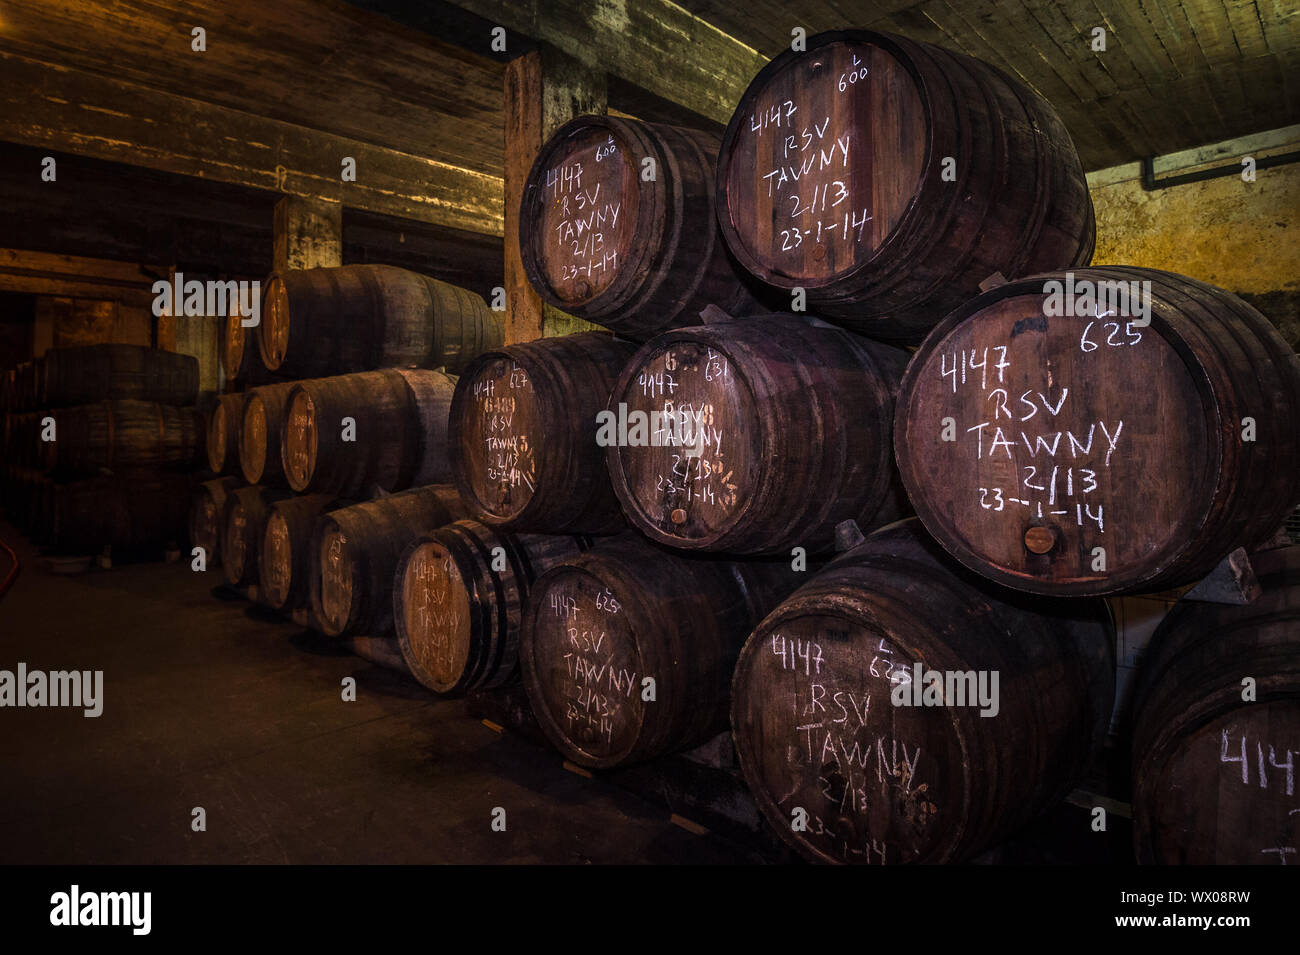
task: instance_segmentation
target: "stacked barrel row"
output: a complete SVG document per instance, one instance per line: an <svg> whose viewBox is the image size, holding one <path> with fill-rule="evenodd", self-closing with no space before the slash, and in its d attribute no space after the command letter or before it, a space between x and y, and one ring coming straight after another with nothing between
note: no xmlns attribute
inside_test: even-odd
<svg viewBox="0 0 1300 955"><path fill-rule="evenodd" d="M1039 96L986 64L903 38L855 30L813 38L756 76L722 138L608 117L582 117L557 132L536 158L519 212L522 264L544 300L615 332L512 345L466 369L452 407L455 482L479 522L509 532L615 534L537 578L521 615L520 668L533 709L549 738L572 761L601 768L689 746L728 722L745 777L771 825L807 857L823 861L953 861L977 855L1065 795L1104 741L1114 693L1113 639L1103 597L1189 586L1249 550L1264 569L1283 552L1263 550L1300 496L1296 459L1300 367L1269 323L1235 296L1186 277L1146 269L1089 267L1095 231L1085 177L1061 121ZM1135 811L1143 860L1248 857L1233 823L1218 830L1201 806L1232 805L1232 820L1252 817L1252 790L1226 780L1241 762L1215 763L1197 696L1178 687L1202 678L1217 686L1216 719L1243 719L1209 651L1138 697ZM1215 650L1267 675L1277 714L1295 715L1297 684L1279 655L1300 640L1280 610L1297 592L1284 574L1270 573L1259 613L1227 606L1217 612L1242 632ZM953 706L894 708L923 669L1001 676L997 713ZM1292 753L1264 722L1227 732L1275 783ZM1160 642L1188 646L1197 612L1174 614ZM1264 809L1278 840L1295 840L1281 782L1279 804ZM437 575L401 599L439 605L451 595ZM1183 779L1198 781L1178 819L1158 819ZM1179 714L1165 736L1153 735L1154 713Z"/></svg>
<svg viewBox="0 0 1300 955"><path fill-rule="evenodd" d="M194 407L198 394L198 363L193 357L135 345L102 344L54 349L4 375L3 488L6 515L37 543L56 553L88 554L108 547L119 552L154 555L183 543L189 497L202 446L200 421Z"/></svg>
<svg viewBox="0 0 1300 955"><path fill-rule="evenodd" d="M503 325L478 294L393 266L355 266L276 272L266 284L260 325L247 328L235 317L226 326L221 350L229 389L219 397L207 427L207 463L218 477L201 486L191 506L191 536L210 570L219 567L226 582L265 607L289 615L379 661L404 668L393 631L391 587L396 560L408 542L466 515L448 479L447 418L457 373L480 351L501 346Z"/></svg>

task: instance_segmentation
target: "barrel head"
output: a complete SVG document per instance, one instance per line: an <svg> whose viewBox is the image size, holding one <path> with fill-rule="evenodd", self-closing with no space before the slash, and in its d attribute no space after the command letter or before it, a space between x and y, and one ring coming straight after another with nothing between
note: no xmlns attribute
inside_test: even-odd
<svg viewBox="0 0 1300 955"><path fill-rule="evenodd" d="M783 54L766 67L750 86L726 133L719 165L719 218L730 249L752 273L781 288L826 286L866 265L892 237L914 199L927 160L928 120L917 82L904 64L879 42L827 35L804 52Z"/></svg>
<svg viewBox="0 0 1300 955"><path fill-rule="evenodd" d="M547 573L530 596L529 633L520 649L525 681L535 712L546 734L570 760L590 768L618 765L639 744L646 715L640 687L644 671L631 614L620 612L627 595L614 592L606 582L586 569L566 566Z"/></svg>
<svg viewBox="0 0 1300 955"><path fill-rule="evenodd" d="M402 652L412 672L421 682L438 692L451 692L461 685L470 664L472 633L470 593L474 581L465 579L452 552L439 540L427 540L420 543L410 554L405 564L398 597L403 624L400 634Z"/></svg>
<svg viewBox="0 0 1300 955"><path fill-rule="evenodd" d="M284 516L274 511L268 519L260 561L261 582L265 601L275 608L283 607L288 603L293 574L293 558L289 528Z"/></svg>
<svg viewBox="0 0 1300 955"><path fill-rule="evenodd" d="M352 621L356 609L354 605L354 585L357 578L357 572L349 546L348 536L343 530L333 524L325 524L322 529L318 554L319 574L320 572L317 609L321 622L323 631L330 635L338 635L344 633Z"/></svg>
<svg viewBox="0 0 1300 955"><path fill-rule="evenodd" d="M882 864L943 860L966 813L969 787L955 708L894 706L890 697L894 686L910 681L914 660L899 642L859 621L811 609L764 623L747 642L735 672L732 715L738 758L762 812L787 841L808 858L818 862ZM799 832L792 827L800 808L806 813L806 827Z"/></svg>
<svg viewBox="0 0 1300 955"><path fill-rule="evenodd" d="M266 404L258 393L252 392L244 407L242 424L240 434L240 466L245 479L251 484L259 484L266 469L266 456L268 452L268 425Z"/></svg>
<svg viewBox="0 0 1300 955"><path fill-rule="evenodd" d="M635 373L625 376L626 385L611 403L619 433L611 449L611 468L623 507L641 529L660 542L687 549L709 548L740 519L767 462L763 442L765 432L751 385L726 354L701 342L670 339L644 356Z"/></svg>
<svg viewBox="0 0 1300 955"><path fill-rule="evenodd" d="M638 226L648 226L638 221L641 203L641 155L618 131L604 124L601 117L592 117L590 123L576 122L550 142L528 182L521 217L521 245L526 247L547 300L564 308L576 309L593 300L608 288L628 264Z"/></svg>
<svg viewBox="0 0 1300 955"><path fill-rule="evenodd" d="M478 517L488 524L501 524L516 518L527 506L536 491L536 455L545 440L546 423L539 409L532 379L518 364L505 355L484 360L458 385L452 413L458 444L453 453L458 486Z"/></svg>
<svg viewBox="0 0 1300 955"><path fill-rule="evenodd" d="M280 367L289 351L290 320L289 311L289 297L285 282L281 276L277 275L271 278L265 291L259 333L259 345L263 362L268 369L274 370Z"/></svg>
<svg viewBox="0 0 1300 955"><path fill-rule="evenodd" d="M961 562L992 580L1024 591L1061 595L1100 595L1137 590L1176 560L1206 518L1221 459L1221 428L1198 366L1156 313L1147 327L1109 314L1076 316L1048 313L1042 282L1026 280L1003 298L992 292L938 326L907 370L895 428L900 469L911 499L927 529Z"/></svg>
<svg viewBox="0 0 1300 955"><path fill-rule="evenodd" d="M282 440L283 466L289 484L296 491L305 491L314 477L318 446L315 406L311 395L306 390L296 389L290 398L286 414L285 429Z"/></svg>

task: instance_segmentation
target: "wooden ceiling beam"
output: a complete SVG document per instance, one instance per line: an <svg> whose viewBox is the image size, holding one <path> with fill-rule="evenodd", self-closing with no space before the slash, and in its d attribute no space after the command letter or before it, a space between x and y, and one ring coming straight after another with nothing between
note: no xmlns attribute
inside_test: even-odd
<svg viewBox="0 0 1300 955"><path fill-rule="evenodd" d="M0 140L309 198L333 200L360 209L486 235L504 234L503 182L501 178L304 127L0 51ZM343 157L356 159L356 182L341 180ZM57 183L42 183L38 168L31 170L33 188L57 188Z"/></svg>

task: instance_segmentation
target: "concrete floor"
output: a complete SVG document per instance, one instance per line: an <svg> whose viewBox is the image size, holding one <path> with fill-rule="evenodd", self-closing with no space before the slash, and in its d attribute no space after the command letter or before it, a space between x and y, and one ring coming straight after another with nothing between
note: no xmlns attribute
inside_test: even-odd
<svg viewBox="0 0 1300 955"><path fill-rule="evenodd" d="M104 713L95 720L69 709L0 709L0 863L713 863L750 861L750 853L710 836L697 836L669 823L667 811L600 780L586 780L562 769L559 755L469 719L462 701L437 701L412 680L337 650L292 623L262 617L243 600L222 601L211 595L221 572L193 573L186 564L145 563L61 578L38 570L32 550L12 528L0 523L0 536L18 551L25 567L13 589L0 600L0 668L104 670ZM494 833L489 825L494 807L506 809L507 831ZM356 677L358 701L341 701L341 680ZM191 832L192 808L206 809L207 831ZM0 553L0 578L8 571L8 558Z"/></svg>

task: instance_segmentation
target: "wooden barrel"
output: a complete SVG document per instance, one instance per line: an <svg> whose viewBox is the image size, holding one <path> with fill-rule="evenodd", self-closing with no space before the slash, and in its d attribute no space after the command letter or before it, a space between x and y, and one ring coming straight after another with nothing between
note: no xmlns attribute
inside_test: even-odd
<svg viewBox="0 0 1300 955"><path fill-rule="evenodd" d="M900 36L858 30L826 33L809 38L806 51L782 53L760 72L747 89L724 135L718 166L718 215L727 245L744 269L776 289L806 289L808 309L876 339L917 342L944 314L978 292L980 283L996 272L1013 277L1089 263L1095 242L1093 211L1082 166L1065 127L1047 101L1015 79L978 60Z"/></svg>
<svg viewBox="0 0 1300 955"><path fill-rule="evenodd" d="M318 521L309 553L315 562L310 576L311 600L321 631L329 636L374 635L387 633L393 629L393 582L398 562L404 550L418 537L443 525L468 516L454 488L447 484L413 489L327 513Z"/></svg>
<svg viewBox="0 0 1300 955"><path fill-rule="evenodd" d="M222 564L226 580L232 587L256 583L259 578L259 555L265 532L265 526L273 505L289 496L285 491L254 486L233 490L226 498L223 517L224 530L221 544Z"/></svg>
<svg viewBox="0 0 1300 955"><path fill-rule="evenodd" d="M449 439L453 477L475 518L488 525L529 532L602 534L614 532L625 526L608 474L602 449L596 444L596 420L636 346L599 333L592 332L513 345L478 357L459 379L452 402Z"/></svg>
<svg viewBox="0 0 1300 955"><path fill-rule="evenodd" d="M1114 692L1113 630L1102 601L1049 602L993 587L948 560L913 519L879 531L799 589L757 626L736 664L732 695L732 727L739 763L762 813L786 842L813 861L870 863L955 862L993 845L1070 792L1106 733Z"/></svg>
<svg viewBox="0 0 1300 955"><path fill-rule="evenodd" d="M230 390L244 390L248 388L289 380L291 376L269 370L263 362L257 343L257 327L244 327L240 316L227 316L222 325L220 344L221 361ZM260 321L265 322L266 316L264 303Z"/></svg>
<svg viewBox="0 0 1300 955"><path fill-rule="evenodd" d="M221 541L224 534L224 514L225 502L229 494L241 486L240 481L232 476L204 482L198 486L192 497L189 515L189 540L192 547L203 547L206 556L205 561L209 568L215 567L220 561Z"/></svg>
<svg viewBox="0 0 1300 955"><path fill-rule="evenodd" d="M129 344L98 344L87 346L51 349L46 352L43 379L41 383L42 403L49 407L84 404L106 399L127 399L159 402L172 405L193 405L197 399L199 387L199 365L195 357L164 350Z"/></svg>
<svg viewBox="0 0 1300 955"><path fill-rule="evenodd" d="M180 408L145 401L113 400L49 411L55 422L55 441L42 442L45 469L58 474L95 473L98 469L188 467L199 463L201 421L192 408Z"/></svg>
<svg viewBox="0 0 1300 955"><path fill-rule="evenodd" d="M243 393L234 392L220 395L208 418L206 436L206 453L209 467L216 475L238 470L240 440L240 429L242 422Z"/></svg>
<svg viewBox="0 0 1300 955"><path fill-rule="evenodd" d="M443 369L455 375L478 353L502 346L505 323L476 293L417 273L386 265L354 265L338 267L283 271L272 275L267 285L262 321L257 331L261 360L272 372L297 378L328 376L391 367Z"/></svg>
<svg viewBox="0 0 1300 955"><path fill-rule="evenodd" d="M411 543L398 562L394 584L394 622L402 654L414 678L438 693L448 694L501 686L514 681L518 673L518 641L524 605L536 576L591 545L588 538L555 535L510 534L496 531L473 520L461 520L438 529Z"/></svg>
<svg viewBox="0 0 1300 955"><path fill-rule="evenodd" d="M587 115L565 124L542 146L525 183L519 220L521 260L532 285L546 301L574 315L602 325L640 342L668 328L698 324L700 311L710 303L740 315L755 304L728 256L717 226L714 201L718 138L711 133L609 116ZM646 160L654 161L654 179L645 179Z"/></svg>
<svg viewBox="0 0 1300 955"><path fill-rule="evenodd" d="M599 768L627 765L699 743L725 730L730 676L740 648L756 623L796 586L798 578L786 560L739 563L671 552L629 534L602 544L549 570L534 583L525 612L520 653L521 674L533 709L547 737L572 763Z"/></svg>
<svg viewBox="0 0 1300 955"><path fill-rule="evenodd" d="M256 387L244 393L240 417L238 448L240 470L248 483L282 487L286 482L282 464L281 437L287 403L295 383L287 382Z"/></svg>
<svg viewBox="0 0 1300 955"><path fill-rule="evenodd" d="M1183 276L1147 269L1108 267L1031 277L992 289L952 313L937 327L909 366L901 392L895 440L901 474L917 513L944 547L969 567L999 583L1035 593L1077 596L1155 591L1198 580L1236 547L1252 548L1269 538L1300 498L1296 421L1300 419L1300 361L1261 314L1231 294ZM1149 324L1117 312L1139 313L1142 288L1149 290ZM1105 292L1105 303L1075 298L1087 290ZM1137 301L1113 300L1121 288Z"/></svg>
<svg viewBox="0 0 1300 955"><path fill-rule="evenodd" d="M184 541L193 485L192 477L186 474L151 471L131 471L71 482L46 484L48 497L42 506L48 509L48 526L41 539L55 552L96 553L107 546L130 553L156 552L171 544L179 545Z"/></svg>
<svg viewBox="0 0 1300 955"><path fill-rule="evenodd" d="M448 455L448 416L455 380L437 371L391 369L298 382L289 394L282 433L282 464L288 483L294 490L365 498L375 487L387 492L449 480L450 474ZM353 427L345 427L344 418L352 419Z"/></svg>
<svg viewBox="0 0 1300 955"><path fill-rule="evenodd" d="M310 598L310 578L313 560L311 544L317 520L328 511L350 506L353 502L340 500L329 494L291 496L274 504L266 522L259 562L259 572L263 602L278 610L294 610L308 605Z"/></svg>
<svg viewBox="0 0 1300 955"><path fill-rule="evenodd" d="M905 351L868 341L836 328L787 315L767 315L667 332L643 346L628 364L611 396L603 437L609 473L628 522L652 539L677 548L747 554L779 553L800 545L810 552L830 549L836 524L853 518L865 532L911 513L893 462L892 431L895 397L909 355Z"/></svg>
<svg viewBox="0 0 1300 955"><path fill-rule="evenodd" d="M1264 593L1251 604L1239 606L1180 601L1162 622L1141 660L1133 702L1133 828L1138 862L1146 864L1294 864L1300 847L1300 789L1295 782L1297 758L1300 754L1300 546L1252 553L1250 559ZM1247 678L1254 691L1253 701L1243 701Z"/></svg>

